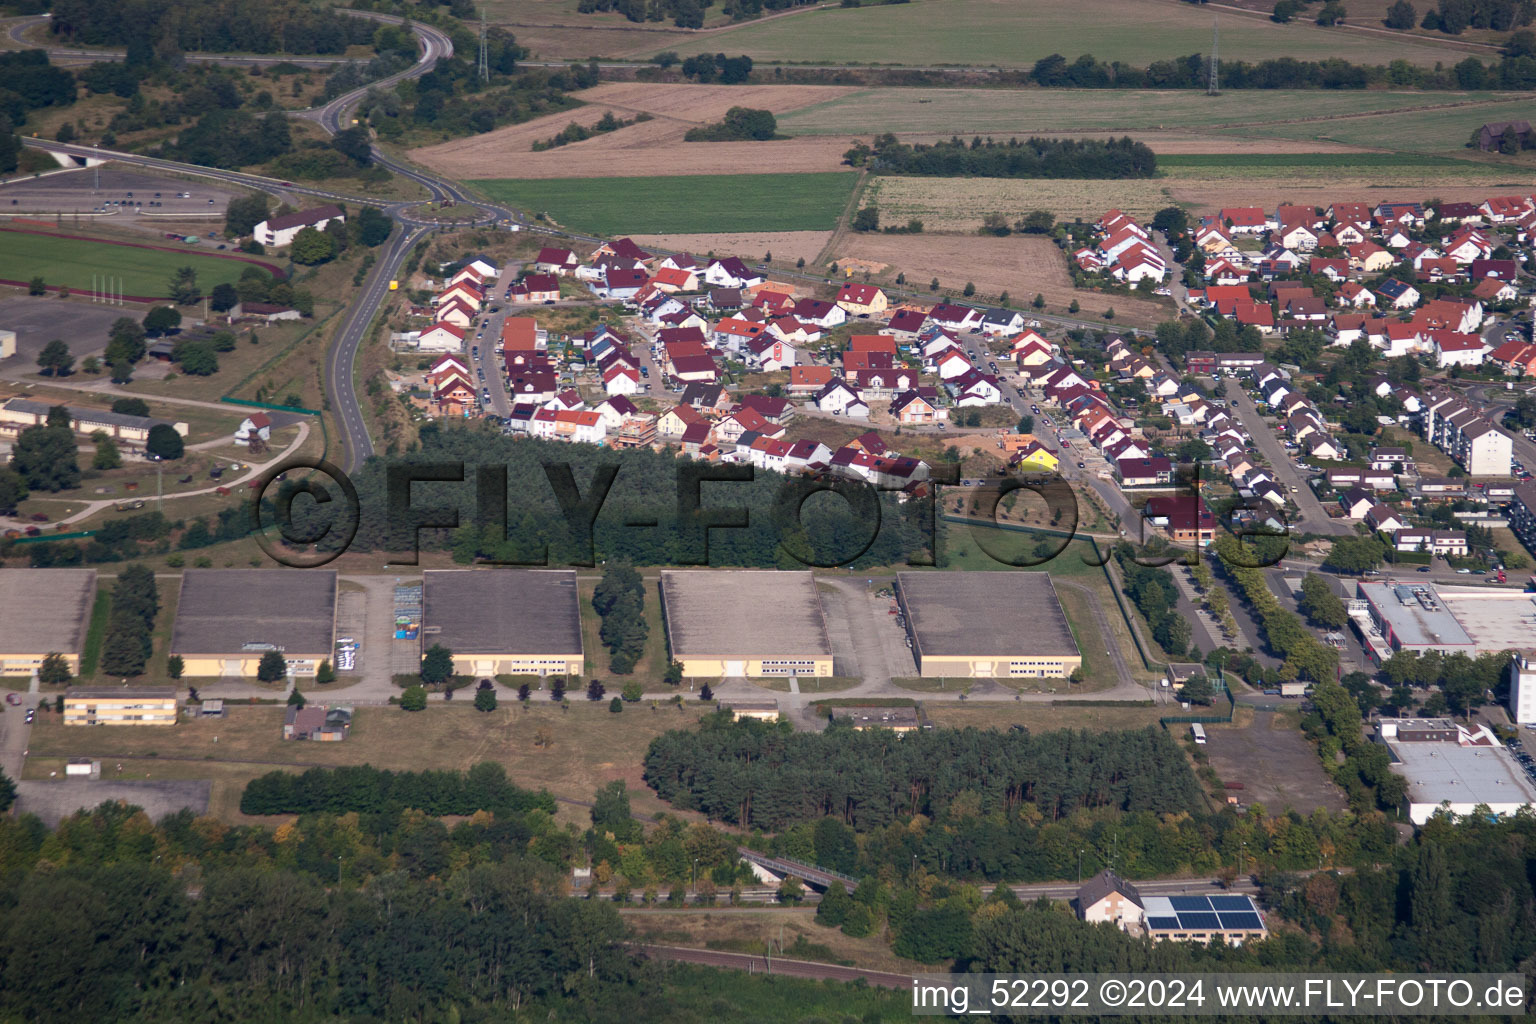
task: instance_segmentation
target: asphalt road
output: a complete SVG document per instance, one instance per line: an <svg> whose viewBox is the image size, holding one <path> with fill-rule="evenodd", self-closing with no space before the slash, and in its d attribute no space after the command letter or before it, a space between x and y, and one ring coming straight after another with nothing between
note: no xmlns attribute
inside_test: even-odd
<svg viewBox="0 0 1536 1024"><path fill-rule="evenodd" d="M1242 387L1232 386L1227 389L1229 403L1242 421L1257 448L1269 462L1277 478L1277 483L1291 492L1290 496L1301 511L1303 519L1297 531L1339 536L1354 536L1354 530L1350 521L1330 519L1319 500L1298 470L1275 432L1261 417L1250 395ZM1294 531L1299 524L1291 524Z"/></svg>

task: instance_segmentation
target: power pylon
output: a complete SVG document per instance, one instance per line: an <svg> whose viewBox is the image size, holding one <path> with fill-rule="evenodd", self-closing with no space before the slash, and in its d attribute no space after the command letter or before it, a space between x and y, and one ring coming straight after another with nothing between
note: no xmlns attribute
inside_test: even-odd
<svg viewBox="0 0 1536 1024"><path fill-rule="evenodd" d="M488 50L485 17L483 7L480 12L478 44L478 76L481 81L489 81Z"/></svg>
<svg viewBox="0 0 1536 1024"><path fill-rule="evenodd" d="M1217 18L1213 16L1213 35L1209 66L1209 75L1207 95L1214 96L1219 94L1219 58L1218 54L1219 32L1219 26Z"/></svg>

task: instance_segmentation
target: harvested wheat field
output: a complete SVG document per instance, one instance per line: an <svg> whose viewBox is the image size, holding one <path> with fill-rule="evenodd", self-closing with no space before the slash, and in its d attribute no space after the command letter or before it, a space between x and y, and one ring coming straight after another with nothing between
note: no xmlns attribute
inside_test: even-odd
<svg viewBox="0 0 1536 1024"><path fill-rule="evenodd" d="M837 245L837 255L876 261L888 265L880 280L892 281L898 273L905 273L908 285L921 288L936 276L942 289L959 292L968 280L976 285L979 299L994 298L1006 290L1015 304L1026 302L1038 293L1044 295L1049 310L1062 312L1075 299L1085 313L1100 313L1113 307L1118 319L1139 323L1155 323L1169 316L1169 307L1155 301L1074 289L1066 269L1064 254L1047 238L1016 235L1004 238L969 235L912 235L848 234Z"/></svg>
<svg viewBox="0 0 1536 1024"><path fill-rule="evenodd" d="M792 263L800 258L812 262L831 237L831 231L786 231L781 232L645 235L632 236L637 243L664 249L686 251L700 258L713 251L719 256L736 255L758 262L764 254L771 253L775 264Z"/></svg>
<svg viewBox="0 0 1536 1024"><path fill-rule="evenodd" d="M413 159L441 173L460 178L551 178L783 172L790 173L839 170L848 142L843 138L809 137L760 142L684 143L687 129L719 120L731 106L745 106L781 112L833 99L850 90L843 86L726 86L615 82L573 94L588 105L479 135L412 150ZM532 144L553 137L572 121L589 127L609 111L627 121L643 111L654 119L586 140L535 154Z"/></svg>

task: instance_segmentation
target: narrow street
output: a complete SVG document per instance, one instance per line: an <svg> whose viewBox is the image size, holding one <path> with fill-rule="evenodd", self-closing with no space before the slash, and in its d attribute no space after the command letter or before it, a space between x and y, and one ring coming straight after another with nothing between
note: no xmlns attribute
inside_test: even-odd
<svg viewBox="0 0 1536 1024"><path fill-rule="evenodd" d="M1238 415L1257 448L1271 465L1280 486L1288 490L1291 498L1302 512L1300 522L1289 524L1294 532L1308 532L1338 536L1354 536L1354 529L1348 521L1330 519L1321 503L1296 467L1274 431L1261 417L1250 395L1240 387L1232 386L1227 389L1229 405Z"/></svg>

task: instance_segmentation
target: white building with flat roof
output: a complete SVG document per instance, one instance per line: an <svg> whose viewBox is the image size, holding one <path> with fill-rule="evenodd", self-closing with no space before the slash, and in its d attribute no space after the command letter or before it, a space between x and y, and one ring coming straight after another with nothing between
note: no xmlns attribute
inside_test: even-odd
<svg viewBox="0 0 1536 1024"><path fill-rule="evenodd" d="M1536 724L1536 657L1529 653L1519 653L1511 662L1509 667L1510 681L1508 703L1508 712L1512 721L1519 725Z"/></svg>
<svg viewBox="0 0 1536 1024"><path fill-rule="evenodd" d="M1406 780L1405 810L1413 824L1423 825L1440 810L1463 817L1484 808L1493 816L1504 817L1536 803L1536 789L1519 765L1486 725L1472 731L1447 720L1383 719L1379 726L1379 737L1392 756L1392 769Z"/></svg>

